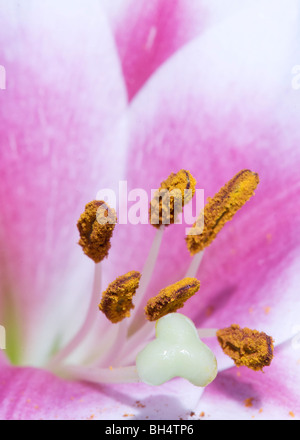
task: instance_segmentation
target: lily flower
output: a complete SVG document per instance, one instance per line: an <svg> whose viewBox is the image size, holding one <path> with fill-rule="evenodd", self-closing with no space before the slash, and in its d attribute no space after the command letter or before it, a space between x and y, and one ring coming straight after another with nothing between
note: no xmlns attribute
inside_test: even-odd
<svg viewBox="0 0 300 440"><path fill-rule="evenodd" d="M291 0L287 9L284 0L266 1L226 2L226 6L212 0L167 2L160 0L149 2L86 0L8 2L1 0L1 64L5 83L0 89L0 169L1 173L0 250L0 323L6 334L6 350L0 350L0 418L5 419L245 419L250 418L283 419L300 418L299 347L299 311L298 290L300 221L299 216L299 125L300 93L293 86L292 68L300 62L299 45L297 39L298 1ZM227 224L203 253L193 256L188 252L182 224L157 229L148 224L116 224L108 257L96 264L81 251L76 225L85 205L104 187L117 191L119 181L127 181L128 188L154 188L171 173L181 169L189 170L209 198L241 170L253 170L259 175L260 183L253 199ZM205 338L205 343L217 358L219 374L206 388L200 388L182 378L175 378L157 386L137 381L132 369L137 355L153 338L153 322L141 327L141 310L158 292L192 273L201 283L201 291L190 298L179 311L205 335L205 329L215 329L219 337ZM219 345L229 327L237 331L244 326L271 335L275 342L274 360L263 372L236 366ZM121 323L113 324L98 310L102 292L120 276L131 271L141 273L139 303ZM129 327L133 339L129 340L128 321L134 318L137 327Z"/></svg>

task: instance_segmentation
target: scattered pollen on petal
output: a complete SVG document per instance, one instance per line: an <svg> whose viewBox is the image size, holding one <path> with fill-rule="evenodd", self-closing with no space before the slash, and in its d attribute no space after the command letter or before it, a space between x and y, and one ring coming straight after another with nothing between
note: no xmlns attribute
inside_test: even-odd
<svg viewBox="0 0 300 440"><path fill-rule="evenodd" d="M254 398L252 397L248 398L247 397L244 401L245 408L246 407L252 407L253 405Z"/></svg>
<svg viewBox="0 0 300 440"><path fill-rule="evenodd" d="M252 197L259 182L258 174L248 170L242 170L237 174L226 184L219 191L213 198L209 198L207 203L194 224L186 238L187 247L191 255L194 255L210 245L227 221L232 219L236 212Z"/></svg>
<svg viewBox="0 0 300 440"><path fill-rule="evenodd" d="M81 215L78 221L77 226L80 234L80 238L79 242L85 254L89 257L96 263L98 263L108 256L108 253L111 246L110 242L113 232L117 220L115 210L111 208L103 201L96 201L89 202L85 207L85 211Z"/></svg>
<svg viewBox="0 0 300 440"><path fill-rule="evenodd" d="M173 313L184 305L185 301L195 294L199 290L200 286L200 282L195 278L185 278L180 281L161 290L157 296L150 298L145 308L145 312L146 316L149 321L154 321L160 318L169 313Z"/></svg>
<svg viewBox="0 0 300 440"><path fill-rule="evenodd" d="M106 316L112 323L117 323L121 321L126 317L130 317L130 310L134 308L134 306L132 302L132 298L136 292L136 291L139 286L139 282L141 275L138 271L131 271L126 274L119 277L109 285L107 289L103 292L101 301L99 305L99 308Z"/></svg>
<svg viewBox="0 0 300 440"><path fill-rule="evenodd" d="M272 338L264 333L256 330L252 330L248 328L241 329L239 325L234 324L227 328L218 330L217 335L218 340L225 354L232 358L236 365L237 366L245 366L255 371L264 369L262 368L270 365L273 358L274 342Z"/></svg>
<svg viewBox="0 0 300 440"><path fill-rule="evenodd" d="M162 225L166 225L175 224L178 214L182 212L183 206L191 200L195 193L196 181L189 171L183 169L176 173L171 173L167 179L161 183L159 190L155 193L153 198L150 203L149 214L150 222L154 227L158 228Z"/></svg>

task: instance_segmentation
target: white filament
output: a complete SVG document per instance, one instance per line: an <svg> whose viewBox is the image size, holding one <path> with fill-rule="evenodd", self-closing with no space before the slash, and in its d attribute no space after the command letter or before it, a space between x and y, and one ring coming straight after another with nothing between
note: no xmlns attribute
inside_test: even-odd
<svg viewBox="0 0 300 440"><path fill-rule="evenodd" d="M101 282L102 276L101 263L96 263L94 271L94 276L93 285L89 308L83 324L76 334L68 344L52 358L48 366L49 368L53 368L69 356L87 336L95 321L99 312L98 308L99 298L99 292L101 292Z"/></svg>

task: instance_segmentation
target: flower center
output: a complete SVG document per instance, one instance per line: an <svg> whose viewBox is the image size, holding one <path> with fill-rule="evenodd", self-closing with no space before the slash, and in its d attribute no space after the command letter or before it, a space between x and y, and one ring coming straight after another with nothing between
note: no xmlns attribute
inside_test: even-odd
<svg viewBox="0 0 300 440"><path fill-rule="evenodd" d="M116 213L102 201L93 201L87 204L77 224L80 235L79 244L83 247L83 252L95 262L95 277L90 307L84 324L72 341L53 358L48 367L62 375L97 382L129 382L141 380L156 385L177 376L184 377L195 385L205 386L216 377L216 363L214 355L199 338L208 336L217 338L225 354L230 356L237 366L244 365L255 370L270 365L273 355L273 342L272 338L255 330L240 329L238 325L233 325L229 328L216 330L204 329L196 330L191 320L176 312L192 296L200 289L200 281L195 277L203 256L203 249L213 241L227 221L231 220L236 212L251 198L259 182L258 175L248 170L243 170L231 179L206 205L186 238L187 248L190 253L195 256L185 278L163 289L145 304L143 300L154 270L165 227L175 222L184 205L191 200L195 192L196 181L189 171L180 170L177 174L173 173L163 182L150 204L149 213L150 223L158 229L142 273L133 270L119 277L109 285L102 295L99 308L106 323L111 322L111 330L104 336L107 340L108 348L105 355L84 367L67 364L68 357L86 338L94 322L100 295L99 272L102 260L108 256L110 241L116 222ZM153 335L156 327L156 338L146 345Z"/></svg>

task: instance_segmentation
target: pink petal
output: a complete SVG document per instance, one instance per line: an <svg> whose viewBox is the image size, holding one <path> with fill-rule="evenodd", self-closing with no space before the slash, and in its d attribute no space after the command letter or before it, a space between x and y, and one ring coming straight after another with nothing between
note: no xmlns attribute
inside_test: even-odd
<svg viewBox="0 0 300 440"><path fill-rule="evenodd" d="M297 2L293 2L288 13L280 2L270 11L267 2L262 2L223 22L183 48L158 70L132 103L130 115L131 133L131 152L128 163L129 187L156 188L170 172L184 168L189 169L198 180L198 188L205 188L205 196L211 196L240 169L249 168L259 173L261 182L254 197L223 230L205 254L203 264L198 275L202 283L200 293L190 300L184 311L203 327L221 327L236 322L242 325L253 326L270 333L279 342L291 336L291 327L298 322L299 310L297 276L299 269L299 246L300 226L297 201L300 195L299 178L299 94L292 88L290 69L297 61L291 54L295 47ZM167 230L160 257L148 295L156 294L159 289L183 277L191 260L185 247L183 228L173 226ZM153 232L148 224L128 231L125 238L136 261L143 261L144 249L149 247Z"/></svg>
<svg viewBox="0 0 300 440"><path fill-rule="evenodd" d="M1 366L9 364L8 363L8 362L4 352L4 350L0 350L0 364Z"/></svg>
<svg viewBox="0 0 300 440"><path fill-rule="evenodd" d="M137 2L133 0L127 0L117 1L103 0L112 24L125 78L128 94L130 100L135 96L155 71L187 43L210 27L231 14L235 14L240 8L244 8L249 2L246 0L242 5L234 0L223 5L214 0L191 0L187 2L183 0L176 0L169 2L162 0L154 0L150 2L143 0Z"/></svg>
<svg viewBox="0 0 300 440"><path fill-rule="evenodd" d="M100 420L165 419L177 420L181 418L186 419L191 411L195 408L202 391L198 388L180 380L174 380L160 387L151 387L143 384L117 385L113 386L103 385L96 386L87 383L67 382L45 371L31 368L1 367L0 418L6 420L83 420L102 419Z"/></svg>
<svg viewBox="0 0 300 440"><path fill-rule="evenodd" d="M183 0L175 0L171 3L163 0L154 0L150 3L145 0L137 2L133 0L124 0L118 1L102 0L110 18L114 31L116 42L120 56L128 92L128 96L130 100L136 95L155 71L187 43L226 17L234 14L252 2L246 0L242 3L232 0L223 4L215 0L191 0L187 3Z"/></svg>
<svg viewBox="0 0 300 440"><path fill-rule="evenodd" d="M78 310L82 313L88 304L89 290L88 275L93 267L77 245L78 237L76 222L86 203L94 198L101 186L113 187L123 168L125 145L123 138L116 140L115 127L126 105L125 91L113 40L106 20L96 0L81 1L43 2L33 0L22 6L18 1L6 2L1 9L1 63L5 66L7 79L6 90L1 90L1 159L0 163L1 181L1 217L0 222L1 258L0 323L6 325L8 338L23 346L23 360L40 361L61 334L66 337L65 328L69 326L74 330L79 325ZM80 299L81 307L76 303Z"/></svg>
<svg viewBox="0 0 300 440"><path fill-rule="evenodd" d="M157 68L170 56L184 44L200 32L206 19L206 13L201 4L197 7L194 1L188 3L181 0L176 0L171 3L159 0L155 0L151 2L132 0L118 3L112 18L116 41L123 68L129 99L133 97ZM107 6L110 10L115 7L114 2L109 2Z"/></svg>
<svg viewBox="0 0 300 440"><path fill-rule="evenodd" d="M206 419L223 419L227 420L238 419L263 419L282 420L300 419L300 407L299 398L300 392L299 379L299 362L300 356L299 351L292 348L291 342L283 348L276 350L274 358L270 367L266 367L263 372L255 372L244 367L236 368L232 368L219 374L214 382L206 389L196 410L197 415L204 411Z"/></svg>

